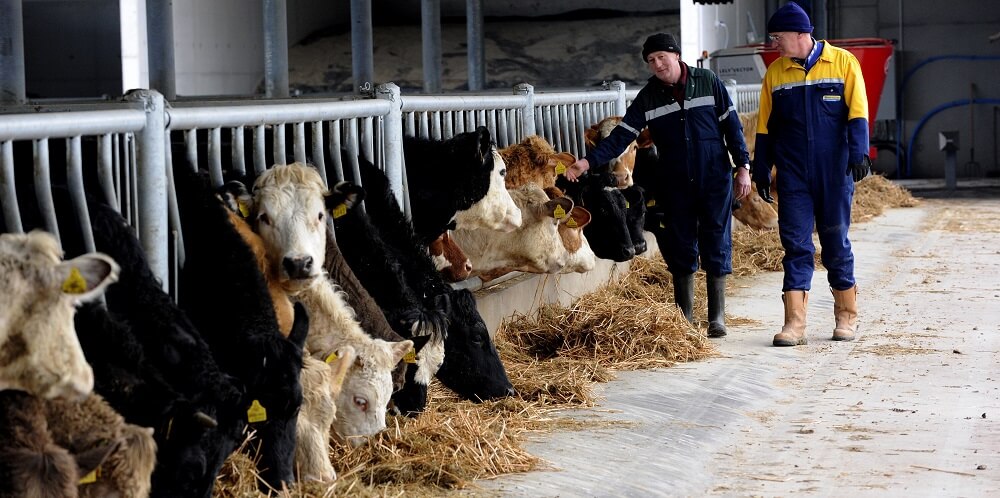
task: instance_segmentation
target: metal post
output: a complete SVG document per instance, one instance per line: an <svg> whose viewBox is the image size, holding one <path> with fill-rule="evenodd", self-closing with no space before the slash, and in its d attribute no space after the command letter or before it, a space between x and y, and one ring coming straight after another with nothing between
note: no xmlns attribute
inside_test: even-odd
<svg viewBox="0 0 1000 498"><path fill-rule="evenodd" d="M466 0L467 8L467 36L468 58L468 86L470 91L476 91L483 90L485 86L485 51L482 0Z"/></svg>
<svg viewBox="0 0 1000 498"><path fill-rule="evenodd" d="M957 163L958 135L958 131L948 131L944 132L939 132L939 149L945 152L945 165L944 172L946 189L953 190L957 187Z"/></svg>
<svg viewBox="0 0 1000 498"><path fill-rule="evenodd" d="M424 89L424 93L439 93L441 89L442 66L441 41L440 0L422 0L421 4L422 8L421 14L422 26L422 52Z"/></svg>
<svg viewBox="0 0 1000 498"><path fill-rule="evenodd" d="M24 58L22 0L0 0L0 103L15 104L22 104L26 102L26 88Z"/></svg>
<svg viewBox="0 0 1000 498"><path fill-rule="evenodd" d="M404 202L403 189L404 174L402 165L403 155L402 101L400 97L400 88L394 83L387 83L377 86L376 91L377 98L387 100L392 104L390 112L383 119L385 151L385 172L397 201L400 206L405 206Z"/></svg>
<svg viewBox="0 0 1000 498"><path fill-rule="evenodd" d="M147 0L146 23L147 30L149 85L161 93L165 99L173 101L176 97L176 87L174 45L172 13L173 0Z"/></svg>
<svg viewBox="0 0 1000 498"><path fill-rule="evenodd" d="M615 80L609 84L609 89L616 91L618 94L615 103L615 113L619 116L624 116L627 108L626 104L627 100L626 90L624 82Z"/></svg>
<svg viewBox="0 0 1000 498"><path fill-rule="evenodd" d="M812 11L812 23L814 27L813 37L818 40L822 40L827 38L827 0L814 0Z"/></svg>
<svg viewBox="0 0 1000 498"><path fill-rule="evenodd" d="M525 95L525 103L522 110L521 125L521 136L512 141L519 141L529 136L537 134L535 123L535 110L533 86L527 83L522 83L514 86L514 95Z"/></svg>
<svg viewBox="0 0 1000 498"><path fill-rule="evenodd" d="M263 0L264 61L265 83L265 98L287 98L289 94L288 69L288 46L286 0Z"/></svg>
<svg viewBox="0 0 1000 498"><path fill-rule="evenodd" d="M352 54L352 66L354 78L354 93L359 94L362 87L366 84L370 85L374 82L372 13L371 0L351 0L351 32Z"/></svg>
<svg viewBox="0 0 1000 498"><path fill-rule="evenodd" d="M125 101L141 103L146 115L146 124L142 130L136 134L137 174L139 213L139 237L151 269L160 282L165 291L168 291L169 279L168 258L167 191L166 168L170 166L165 161L165 106L163 96L156 91L143 89L130 92L125 96Z"/></svg>

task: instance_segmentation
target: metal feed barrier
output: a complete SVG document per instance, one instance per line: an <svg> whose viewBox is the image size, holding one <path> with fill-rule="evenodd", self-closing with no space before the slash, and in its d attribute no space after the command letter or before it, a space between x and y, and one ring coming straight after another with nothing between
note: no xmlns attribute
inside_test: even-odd
<svg viewBox="0 0 1000 498"><path fill-rule="evenodd" d="M409 215L402 147L403 134L442 139L486 125L500 148L513 144L534 133L543 136L555 149L579 156L586 152L585 129L607 116L624 114L626 102L635 95L620 82L611 82L603 90L536 92L530 84L516 85L512 95L480 94L437 96L402 96L395 84L379 85L369 98L167 102L154 90L136 90L117 103L66 105L38 105L0 109L0 205L8 232L22 232L21 211L15 186L31 174L46 230L59 235L51 193L50 138L66 139L66 182L80 216L80 225L91 250L94 246L85 201L84 173L98 177L99 195L122 213L137 232L152 269L167 291L178 286L169 279L183 262L183 245L171 174L174 155L181 153L190 164L206 168L214 184L223 184L224 158L228 157L226 168L240 174L251 168L258 174L269 166L294 160L314 164L327 183L348 179L360 183L357 157L362 157L385 171L401 204ZM32 167L20 156L15 160L14 143L31 141ZM83 152L96 142L94 158ZM95 164L95 171L84 171L84 164Z"/></svg>

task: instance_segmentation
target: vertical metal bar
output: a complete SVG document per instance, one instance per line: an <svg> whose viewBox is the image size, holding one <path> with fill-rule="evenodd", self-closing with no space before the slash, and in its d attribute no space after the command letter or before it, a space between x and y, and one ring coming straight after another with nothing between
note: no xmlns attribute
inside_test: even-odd
<svg viewBox="0 0 1000 498"><path fill-rule="evenodd" d="M166 128L163 96L153 90L137 90L126 96L128 100L142 102L146 115L146 124L136 137L138 198L139 208L138 217L141 222L139 226L139 237L147 257L151 269L167 292L169 274L167 253L168 245L166 183L165 145L164 132Z"/></svg>
<svg viewBox="0 0 1000 498"><path fill-rule="evenodd" d="M468 90L473 91L479 91L484 89L486 76L485 65L484 23L483 18L482 0L466 0L467 18L468 75Z"/></svg>
<svg viewBox="0 0 1000 498"><path fill-rule="evenodd" d="M61 242L51 187L51 181L48 139L40 139L33 142L34 152L34 186L39 210L42 214L47 231L55 236L61 247Z"/></svg>
<svg viewBox="0 0 1000 498"><path fill-rule="evenodd" d="M221 149L221 129L218 127L214 127L208 130L208 144L207 157L209 168L210 179L213 187L220 187L224 183L222 170Z"/></svg>
<svg viewBox="0 0 1000 498"><path fill-rule="evenodd" d="M285 151L286 144L285 141L285 124L276 124L272 126L273 142L273 161L275 165L280 165L287 164L287 157Z"/></svg>
<svg viewBox="0 0 1000 498"><path fill-rule="evenodd" d="M452 111L443 111L442 114L442 122L441 139L446 139L451 137L454 135L452 125Z"/></svg>
<svg viewBox="0 0 1000 498"><path fill-rule="evenodd" d="M615 102L615 115L620 116L624 116L627 107L626 102L626 90L624 82L616 80L610 83L610 89L617 92L617 96Z"/></svg>
<svg viewBox="0 0 1000 498"><path fill-rule="evenodd" d="M265 151L266 150L265 125L261 124L254 127L254 169L256 176L261 174L268 168Z"/></svg>
<svg viewBox="0 0 1000 498"><path fill-rule="evenodd" d="M4 219L8 231L14 233L23 233L23 228L21 222L18 206L15 183L13 153L11 141L4 141L0 146L0 205L3 209Z"/></svg>
<svg viewBox="0 0 1000 498"><path fill-rule="evenodd" d="M292 124L293 136L293 154L294 162L302 163L304 164L308 162L306 158L305 133L305 122L297 122Z"/></svg>
<svg viewBox="0 0 1000 498"><path fill-rule="evenodd" d="M358 137L358 125L357 118L349 118L347 125L346 136L348 156L351 168L352 181L356 183L361 184L360 170L358 160L360 155L360 151Z"/></svg>
<svg viewBox="0 0 1000 498"><path fill-rule="evenodd" d="M113 172L111 134L103 134L98 139L98 179L105 198L105 202L113 206L119 206L118 197L113 184Z"/></svg>
<svg viewBox="0 0 1000 498"><path fill-rule="evenodd" d="M0 0L0 44L0 103L21 104L27 102L24 57L22 0Z"/></svg>
<svg viewBox="0 0 1000 498"><path fill-rule="evenodd" d="M231 128L231 166L232 170L242 176L246 174L245 141L245 130L243 126Z"/></svg>
<svg viewBox="0 0 1000 498"><path fill-rule="evenodd" d="M354 78L354 93L359 93L361 88L366 85L371 85L374 81L373 51L372 16L371 0L351 0L351 33L352 55L352 66Z"/></svg>
<svg viewBox="0 0 1000 498"><path fill-rule="evenodd" d="M92 231L83 180L82 165L81 142L80 136L67 138L67 184L72 202L75 207L84 242L84 247L87 252L95 252L96 248Z"/></svg>
<svg viewBox="0 0 1000 498"><path fill-rule="evenodd" d="M312 141L311 145L312 155L312 163L317 169L325 185L330 186L327 175L323 150L324 141L323 132L322 121L316 121L311 123L311 127Z"/></svg>
<svg viewBox="0 0 1000 498"><path fill-rule="evenodd" d="M173 0L146 0L146 22L148 54L147 59L150 87L156 89L168 100L174 100L176 96L175 62L172 12Z"/></svg>
<svg viewBox="0 0 1000 498"><path fill-rule="evenodd" d="M333 182L338 183L345 180L342 156L342 145L340 120L330 121L329 128L329 147L334 175Z"/></svg>
<svg viewBox="0 0 1000 498"><path fill-rule="evenodd" d="M112 136L114 174L114 189L118 196L118 200L115 208L121 213L122 205L121 174L121 142L120 135L116 134Z"/></svg>
<svg viewBox="0 0 1000 498"><path fill-rule="evenodd" d="M404 206L405 178L402 163L403 156L402 111L402 104L399 87L393 83L379 85L377 95L379 99L387 100L391 103L390 112L383 120L384 134L385 171L396 199L400 206Z"/></svg>
<svg viewBox="0 0 1000 498"><path fill-rule="evenodd" d="M263 12L262 25L264 40L265 97L272 98L284 98L289 96L288 65L288 45L286 0L263 0Z"/></svg>
<svg viewBox="0 0 1000 498"><path fill-rule="evenodd" d="M440 0L421 0L422 44L423 77L424 81L423 88L425 93L439 93L441 89L442 63L440 5Z"/></svg>
<svg viewBox="0 0 1000 498"><path fill-rule="evenodd" d="M586 143L585 132L588 127L588 123L585 117L586 112L589 106L585 104L578 107L576 111L577 135L578 144L576 149L572 153L578 157L585 155Z"/></svg>
<svg viewBox="0 0 1000 498"><path fill-rule="evenodd" d="M431 133L430 137L435 140L441 140L443 131L442 128L442 120L441 113L437 111L432 111L431 129Z"/></svg>
<svg viewBox="0 0 1000 498"><path fill-rule="evenodd" d="M197 129L184 130L184 137L186 149L186 158L191 168L196 172L198 168L197 133Z"/></svg>
<svg viewBox="0 0 1000 498"><path fill-rule="evenodd" d="M508 109L501 109L496 114L497 135L503 138L498 138L498 144L502 139L503 147L507 147L514 143L511 135L511 131L508 127L507 115L509 111Z"/></svg>
<svg viewBox="0 0 1000 498"><path fill-rule="evenodd" d="M813 37L819 40L827 39L827 0L814 0L812 3L812 20L814 28Z"/></svg>
<svg viewBox="0 0 1000 498"><path fill-rule="evenodd" d="M563 104L558 106L559 119L560 139L562 146L559 150L571 150L573 143L573 137L570 131L569 124L569 117L567 111L567 105Z"/></svg>
<svg viewBox="0 0 1000 498"><path fill-rule="evenodd" d="M359 144L362 155L365 159L375 165L373 146L374 139L373 122L374 118L368 117L366 118L360 118L360 139ZM401 121L399 124L401 127Z"/></svg>
<svg viewBox="0 0 1000 498"><path fill-rule="evenodd" d="M177 200L176 189L173 172L172 157L172 152L169 146L165 146L165 162L167 166L165 169L168 189L167 193L168 211L168 227L172 227L173 242L175 246L173 265L175 280L174 284L175 294L175 300L178 286L176 282L178 265L183 266L185 259L185 255L182 230L180 222L179 207ZM169 129L165 133L165 141L169 143Z"/></svg>

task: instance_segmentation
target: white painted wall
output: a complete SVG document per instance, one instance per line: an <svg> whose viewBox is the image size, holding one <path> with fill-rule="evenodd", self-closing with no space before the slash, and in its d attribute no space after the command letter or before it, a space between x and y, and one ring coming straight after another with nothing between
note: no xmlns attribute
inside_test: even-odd
<svg viewBox="0 0 1000 498"><path fill-rule="evenodd" d="M764 0L735 0L733 4L721 5L706 5L696 4L691 0L680 0L681 22L681 47L683 60L690 65L695 65L704 52L711 53L717 50L746 44L763 42L766 31L766 20L764 16L765 7Z"/></svg>

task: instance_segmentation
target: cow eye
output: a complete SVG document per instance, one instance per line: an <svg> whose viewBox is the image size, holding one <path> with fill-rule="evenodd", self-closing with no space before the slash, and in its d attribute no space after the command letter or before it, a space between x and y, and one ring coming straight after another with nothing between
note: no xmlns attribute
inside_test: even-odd
<svg viewBox="0 0 1000 498"><path fill-rule="evenodd" d="M500 176L503 177L504 177L506 173L506 169L501 169L499 172Z"/></svg>
<svg viewBox="0 0 1000 498"><path fill-rule="evenodd" d="M356 396L354 398L354 404L363 412L368 412L368 401L362 397Z"/></svg>
<svg viewBox="0 0 1000 498"><path fill-rule="evenodd" d="M265 213L261 213L258 217L257 219L259 223L264 223L262 224L268 225L270 224L270 220L267 214Z"/></svg>

